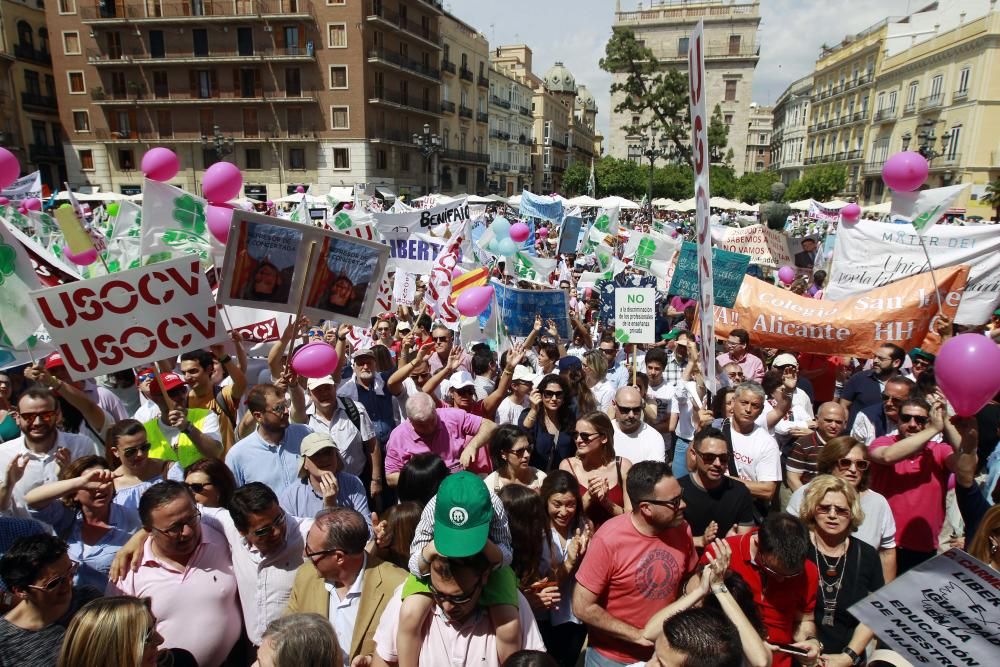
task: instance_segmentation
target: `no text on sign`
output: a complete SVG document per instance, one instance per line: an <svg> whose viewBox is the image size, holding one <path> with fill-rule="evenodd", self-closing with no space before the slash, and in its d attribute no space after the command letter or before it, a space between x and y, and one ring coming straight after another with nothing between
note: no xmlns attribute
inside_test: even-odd
<svg viewBox="0 0 1000 667"><path fill-rule="evenodd" d="M616 288L615 293L615 320L616 336L622 343L655 343L655 288Z"/></svg>

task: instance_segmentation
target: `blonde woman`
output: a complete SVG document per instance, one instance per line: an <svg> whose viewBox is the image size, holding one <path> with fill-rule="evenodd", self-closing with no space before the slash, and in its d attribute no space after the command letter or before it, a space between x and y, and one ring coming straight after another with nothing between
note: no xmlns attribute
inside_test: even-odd
<svg viewBox="0 0 1000 667"><path fill-rule="evenodd" d="M615 388L607 379L607 360L603 352L596 350L590 350L583 355L583 361L584 378L593 395L597 405L596 409L607 414L614 399Z"/></svg>
<svg viewBox="0 0 1000 667"><path fill-rule="evenodd" d="M987 511L980 522L977 530L967 550L969 554L987 564L995 570L1000 571L1000 505L995 505Z"/></svg>
<svg viewBox="0 0 1000 667"><path fill-rule="evenodd" d="M817 566L819 576L815 610L815 620L818 636L824 651L820 661L825 665L856 665L874 637L874 633L849 613L848 608L885 584L880 561L874 547L852 536L864 520L859 493L850 482L832 475L821 475L810 482L800 510L800 517L809 529L812 548L808 556Z"/></svg>
<svg viewBox="0 0 1000 667"><path fill-rule="evenodd" d="M577 420L575 438L576 456L565 459L560 463L559 469L569 472L576 478L583 501L583 511L596 529L607 520L622 513L631 511L631 504L625 489L625 481L632 462L616 455L614 449L614 431L612 422L606 414L594 411Z"/></svg>

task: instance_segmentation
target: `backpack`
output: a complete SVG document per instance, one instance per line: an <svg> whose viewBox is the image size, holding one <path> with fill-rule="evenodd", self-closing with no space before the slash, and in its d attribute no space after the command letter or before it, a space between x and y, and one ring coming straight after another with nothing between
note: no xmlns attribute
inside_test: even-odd
<svg viewBox="0 0 1000 667"><path fill-rule="evenodd" d="M345 396L338 396L339 400L349 419L359 432L361 432L360 425L360 412L352 399Z"/></svg>
<svg viewBox="0 0 1000 667"><path fill-rule="evenodd" d="M224 388L222 385L213 385L213 397L220 413L228 417L234 428L239 426L236 416L229 408L229 406L223 394Z"/></svg>

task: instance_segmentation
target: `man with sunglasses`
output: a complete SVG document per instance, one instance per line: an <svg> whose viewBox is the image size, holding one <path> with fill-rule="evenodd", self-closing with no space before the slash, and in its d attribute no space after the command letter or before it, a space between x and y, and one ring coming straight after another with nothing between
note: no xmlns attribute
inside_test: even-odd
<svg viewBox="0 0 1000 667"><path fill-rule="evenodd" d="M665 461L665 445L663 435L658 431L643 421L643 412L645 408L645 402L639 388L632 386L619 388L613 402L615 411L614 428L614 444L615 454L635 463L642 461Z"/></svg>
<svg viewBox="0 0 1000 667"><path fill-rule="evenodd" d="M727 475L730 456L723 432L708 425L697 432L692 443L695 464L688 474L678 479L683 492L686 506L685 517L690 526L696 547L702 549L718 537L722 538L749 532L753 527L753 497L744 483Z"/></svg>
<svg viewBox="0 0 1000 667"><path fill-rule="evenodd" d="M979 445L974 419L948 418L944 399L936 395L931 397L932 404L921 398L910 398L899 407L899 434L877 438L869 448L872 463L871 488L884 496L888 501L897 525L897 571L900 575L937 554L939 535L945 520L945 499L950 474L955 471L960 451L974 451ZM937 439L940 434L944 435L945 443Z"/></svg>
<svg viewBox="0 0 1000 667"><path fill-rule="evenodd" d="M765 365L759 357L749 352L750 346L750 340L749 333L744 329L738 328L731 331L725 344L727 352L718 356L717 361L719 366L724 368L729 363L738 363L744 372L746 381L761 382L766 370Z"/></svg>
<svg viewBox="0 0 1000 667"><path fill-rule="evenodd" d="M58 427L61 415L55 396L47 389L40 386L32 386L23 392L18 400L14 417L22 435L0 445L0 511L5 511L24 518L28 517L25 495L32 489L45 483L56 481L61 466L85 455L103 454L88 436L63 432Z"/></svg>
<svg viewBox="0 0 1000 667"><path fill-rule="evenodd" d="M899 408L904 402L917 394L916 382L902 375L895 375L886 382L881 395L881 402L867 407L858 412L851 427L850 435L867 446L871 445L874 440L879 437L898 434Z"/></svg>
<svg viewBox="0 0 1000 667"><path fill-rule="evenodd" d="M448 364L450 354L454 346L454 332L441 324L437 324L431 330L431 340L434 344L434 349L428 360L432 374L435 374ZM461 350L460 355L459 366L467 372L471 372L471 356Z"/></svg>
<svg viewBox="0 0 1000 667"><path fill-rule="evenodd" d="M588 628L589 644L585 660L586 667L627 665L651 659L653 653L652 644L643 637L644 627L653 615L675 600L685 579L692 574L692 585L698 586L698 575L694 574L697 558L690 528L684 519L685 503L681 487L666 463L658 461L644 461L633 465L626 479L626 490L632 502L632 511L612 518L603 524L592 538L576 576L577 584L573 596L572 611Z"/></svg>
<svg viewBox="0 0 1000 667"><path fill-rule="evenodd" d="M0 665L55 665L58 657L66 629L76 612L88 602L101 597L102 592L89 586L75 587L72 581L79 565L69 560L67 543L59 538L44 533L21 538L0 559L0 578L17 603L0 621Z"/></svg>

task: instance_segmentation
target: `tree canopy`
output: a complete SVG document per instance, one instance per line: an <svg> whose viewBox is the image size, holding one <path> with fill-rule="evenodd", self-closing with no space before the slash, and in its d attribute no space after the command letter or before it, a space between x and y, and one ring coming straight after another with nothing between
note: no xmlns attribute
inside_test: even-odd
<svg viewBox="0 0 1000 667"><path fill-rule="evenodd" d="M810 198L822 201L829 200L844 189L847 179L847 168L842 165L829 164L812 167L805 170L801 178L790 183L785 193L785 201L796 201Z"/></svg>

